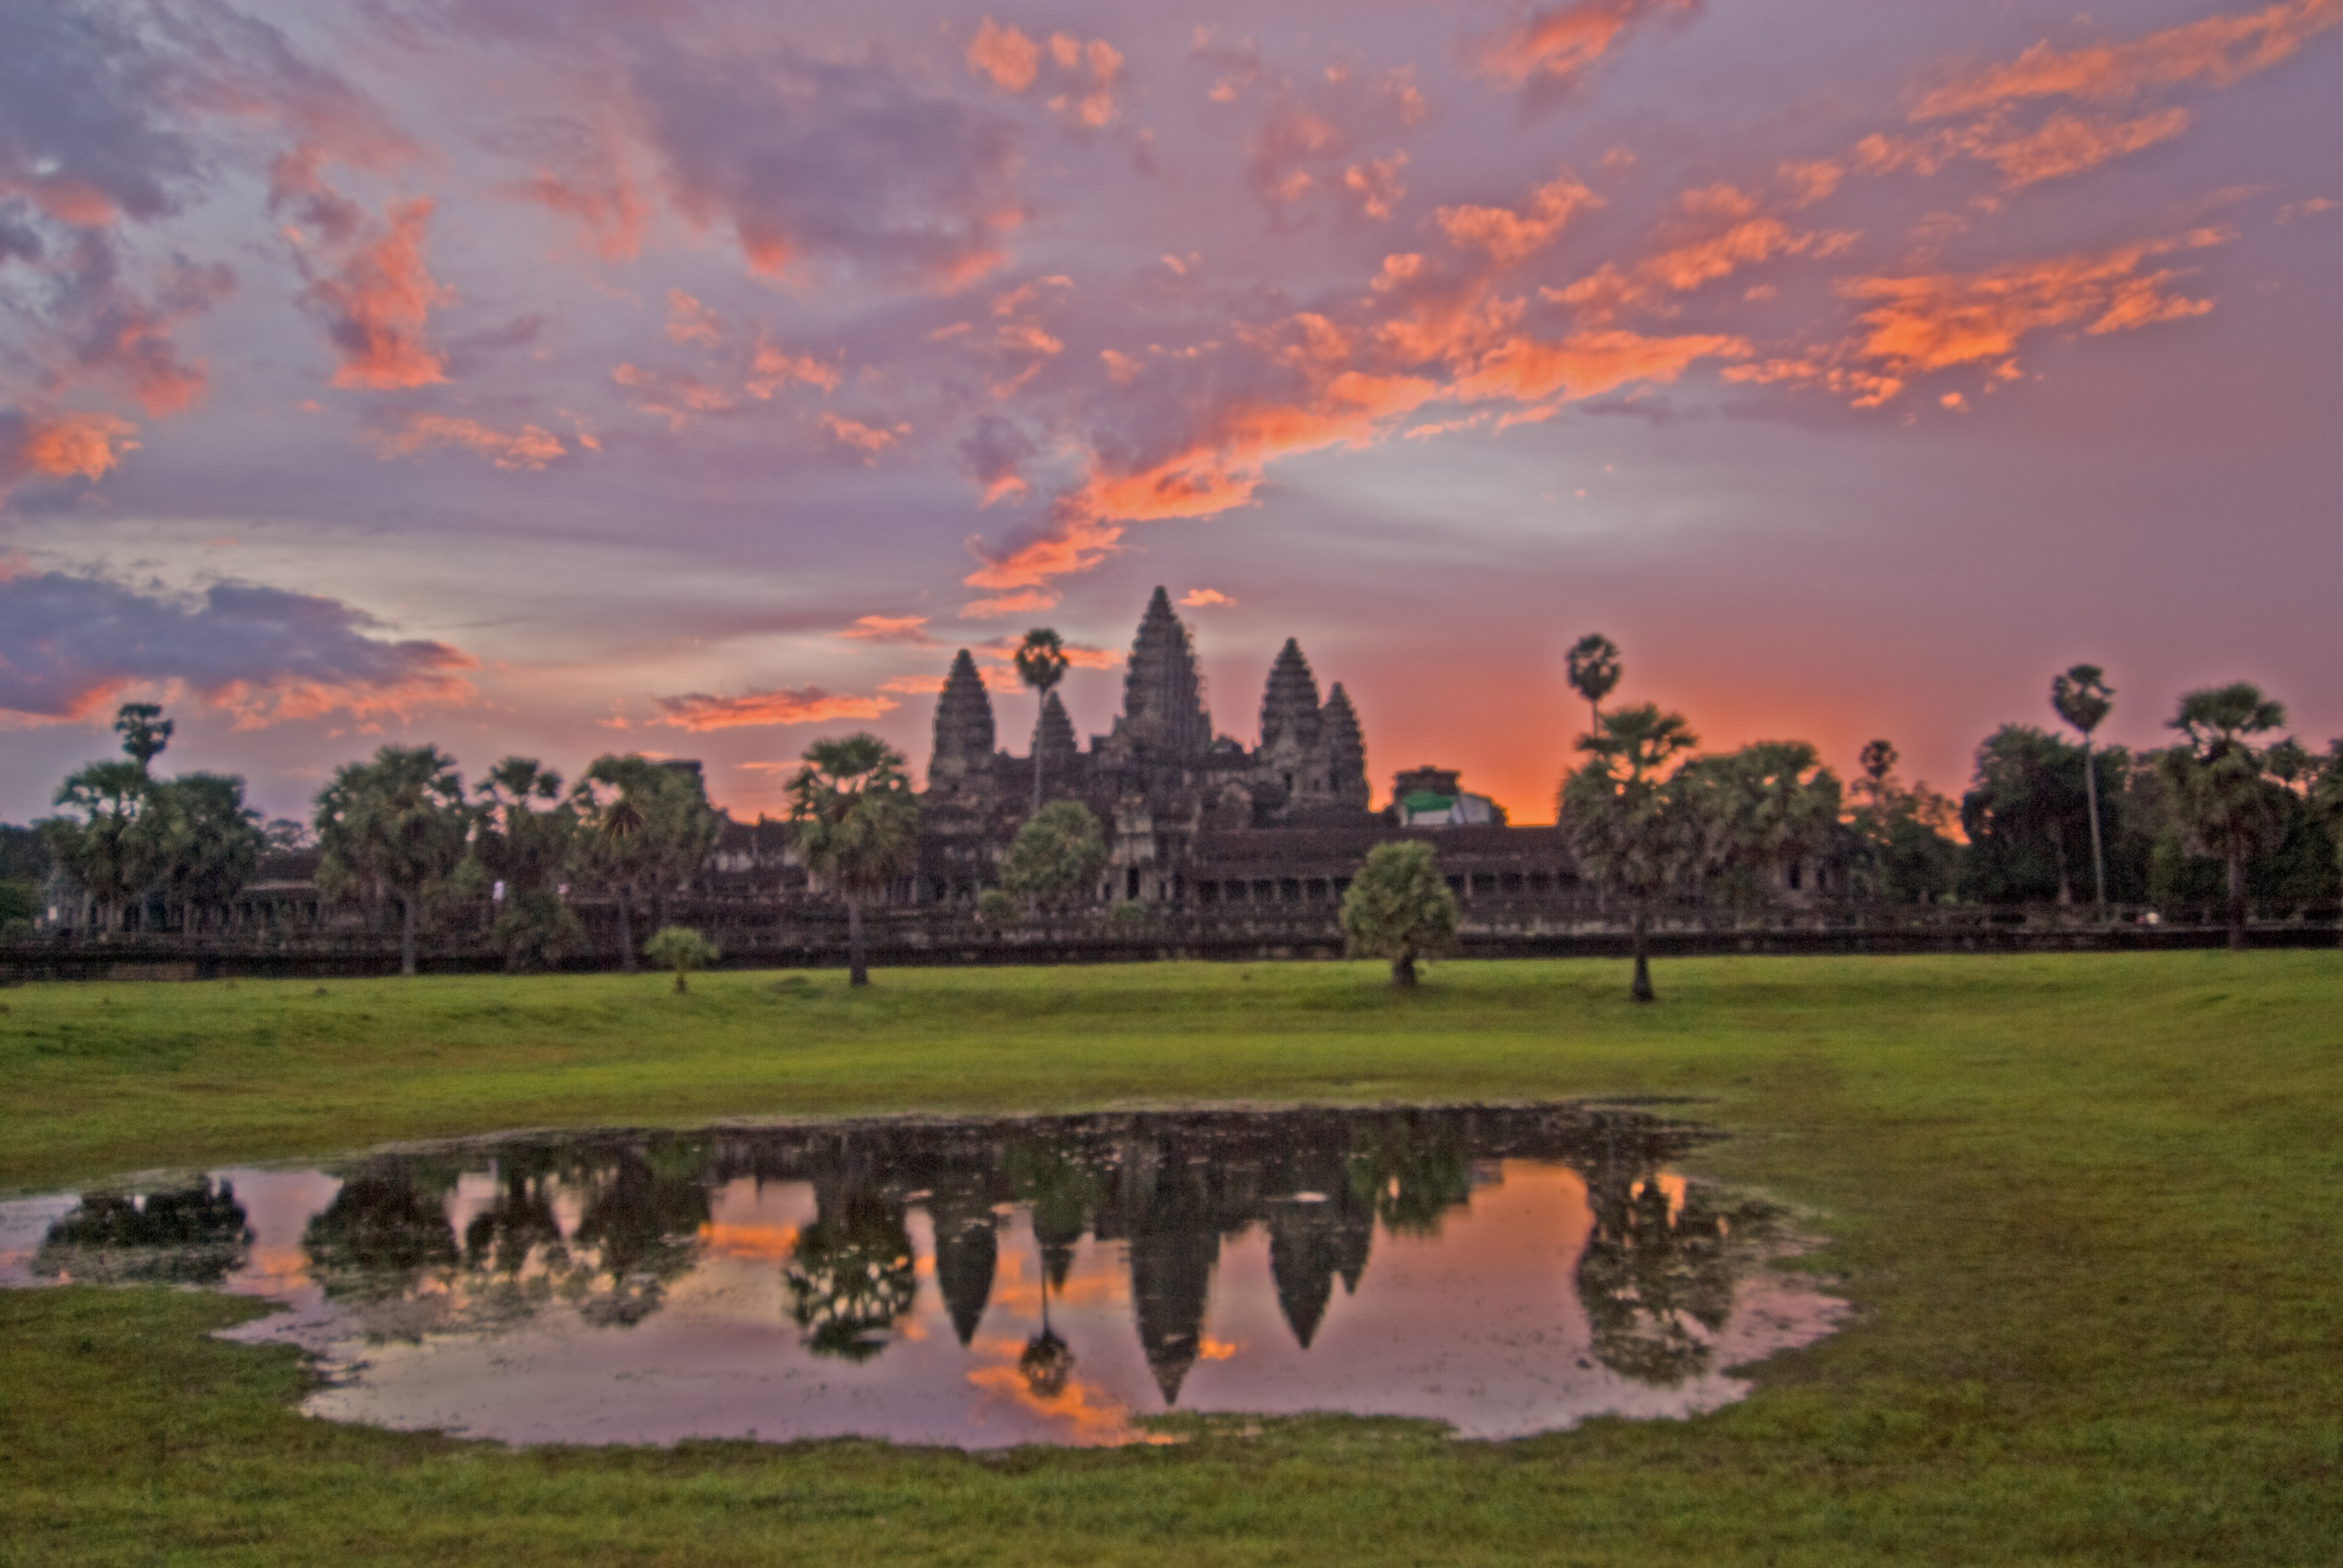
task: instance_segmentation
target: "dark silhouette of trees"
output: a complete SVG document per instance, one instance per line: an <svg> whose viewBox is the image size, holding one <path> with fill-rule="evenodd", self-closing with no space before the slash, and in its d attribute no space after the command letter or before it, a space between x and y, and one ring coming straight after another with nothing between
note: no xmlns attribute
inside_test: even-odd
<svg viewBox="0 0 2343 1568"><path fill-rule="evenodd" d="M1671 782L1672 809L1682 810L1684 831L1691 836L1686 869L1737 903L1758 903L1795 884L1802 866L1825 858L1840 839L1842 793L1836 776L1822 764L1815 747L1804 742L1759 741L1730 753L1697 759L1684 765Z"/></svg>
<svg viewBox="0 0 2343 1568"><path fill-rule="evenodd" d="M2050 699L2055 711L2081 735L2095 880L2095 892L2097 918L2106 920L2107 900L2106 860L2092 735L2112 709L2113 689L2106 684L2103 670L2096 665L2077 664L2053 678Z"/></svg>
<svg viewBox="0 0 2343 1568"><path fill-rule="evenodd" d="M453 1180L440 1171L420 1169L406 1160L372 1161L347 1177L331 1202L306 1225L302 1243L313 1277L329 1299L371 1302L390 1302L412 1294L427 1274L444 1273L455 1268L459 1257L454 1232L446 1212L446 1197Z"/></svg>
<svg viewBox="0 0 2343 1568"><path fill-rule="evenodd" d="M416 931L423 906L458 869L467 849L473 818L454 760L434 747L405 748L386 745L370 763L344 765L316 799L316 821L322 854L318 882L328 890L397 899L401 910L401 974L416 974Z"/></svg>
<svg viewBox="0 0 2343 1568"><path fill-rule="evenodd" d="M1970 845L1971 893L1987 902L2054 897L2062 907L2073 903L2069 848L2088 840L2088 808L2083 749L2030 726L2006 724L1978 746L1973 785L1961 802L1961 821Z"/></svg>
<svg viewBox="0 0 2343 1568"><path fill-rule="evenodd" d="M1862 774L1848 788L1853 803L1848 820L1859 848L1855 874L1864 890L1892 902L1932 902L1955 891L1961 879L1963 846L1951 835L1958 819L1953 802L1923 781L1906 789L1896 779L1896 750L1886 739L1875 739L1864 746L1860 757Z"/></svg>
<svg viewBox="0 0 2343 1568"><path fill-rule="evenodd" d="M1372 848L1343 897L1340 910L1341 926L1353 952L1389 960L1393 985L1411 988L1417 983L1416 960L1445 950L1454 935L1460 917L1456 899L1438 870L1433 845L1420 839L1381 843Z"/></svg>
<svg viewBox="0 0 2343 1568"><path fill-rule="evenodd" d="M1604 893L1627 900L1633 911L1634 966L1631 997L1641 1003L1654 1000L1648 963L1648 932L1652 910L1659 899L1697 882L1702 841L1694 809L1677 778L1699 741L1683 717L1646 704L1600 718L1598 728L1578 742L1589 760L1564 779L1558 798L1558 826L1584 876Z"/></svg>
<svg viewBox="0 0 2343 1568"><path fill-rule="evenodd" d="M789 784L790 832L799 855L810 872L826 881L845 902L849 914L850 986L868 985L862 909L866 900L882 894L891 881L910 872L916 863L920 810L904 771L906 759L872 734L860 733L840 739L818 741L804 753L805 764Z"/></svg>
<svg viewBox="0 0 2343 1568"><path fill-rule="evenodd" d="M1061 680L1071 662L1060 635L1050 628L1030 628L1014 654L1014 663L1021 683L1036 691L1040 703L1032 746L1034 768L1032 809L1038 814L1042 803L1044 747L1042 741L1042 720L1051 689Z"/></svg>
<svg viewBox="0 0 2343 1568"><path fill-rule="evenodd" d="M193 931L199 911L217 911L225 920L236 899L256 873L264 844L259 812L245 805L243 779L207 773L190 773L154 786L166 826L160 883L166 903L177 905L181 930Z"/></svg>
<svg viewBox="0 0 2343 1568"><path fill-rule="evenodd" d="M56 863L79 884L95 907L101 930L122 930L128 907L146 893L162 874L169 847L168 807L162 803L146 772L134 761L112 760L89 764L66 778L52 800L64 813L37 824Z"/></svg>

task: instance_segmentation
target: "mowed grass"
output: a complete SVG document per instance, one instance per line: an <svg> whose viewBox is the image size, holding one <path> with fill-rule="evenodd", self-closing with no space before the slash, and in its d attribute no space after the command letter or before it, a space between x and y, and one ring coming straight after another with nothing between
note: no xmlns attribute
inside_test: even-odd
<svg viewBox="0 0 2343 1568"><path fill-rule="evenodd" d="M1192 1424L1179 1447L978 1456L867 1443L533 1451L314 1423L293 1412L306 1374L297 1359L205 1337L251 1309L203 1293L70 1289L0 1294L0 1563L2337 1563L2343 1543L2343 954L2313 952L1961 959L1687 960L1659 966L1660 1003L1632 1008L1617 963L1443 964L1412 997L1360 964L883 972L859 996L837 974L698 976L682 999L654 976L231 985L32 987L0 993L0 1186L38 1189L129 1169L340 1152L378 1141L557 1123L690 1124L725 1116L1249 1101L1673 1096L1734 1133L1694 1164L1802 1207L1827 1242L1808 1257L1858 1308L1838 1336L1755 1368L1753 1399L1689 1422L1614 1422L1510 1444L1458 1443L1421 1424L1342 1420Z"/></svg>

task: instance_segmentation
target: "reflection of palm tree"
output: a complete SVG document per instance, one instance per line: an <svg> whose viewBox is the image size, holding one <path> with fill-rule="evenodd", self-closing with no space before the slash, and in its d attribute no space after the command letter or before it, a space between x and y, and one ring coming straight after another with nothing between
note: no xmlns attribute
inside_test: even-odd
<svg viewBox="0 0 2343 1568"><path fill-rule="evenodd" d="M201 1179L186 1187L149 1193L141 1198L114 1193L86 1193L75 1210L50 1227L35 1257L35 1271L48 1275L65 1274L83 1282L143 1282L214 1285L243 1264L252 1235L231 1183Z"/></svg>
<svg viewBox="0 0 2343 1568"><path fill-rule="evenodd" d="M1045 1261L1042 1278L1042 1323L1041 1332L1029 1341L1020 1358L1019 1367L1031 1391L1038 1397L1053 1398L1062 1393L1071 1376L1075 1359L1065 1341L1054 1333L1049 1321L1049 1295L1051 1284Z"/></svg>
<svg viewBox="0 0 2343 1568"><path fill-rule="evenodd" d="M885 1333L915 1304L916 1278L910 1239L900 1211L875 1186L858 1186L840 1192L821 1193L818 1183L818 1219L799 1236L785 1279L790 1318L807 1333L806 1345L815 1352L858 1362L870 1359L886 1347Z"/></svg>
<svg viewBox="0 0 2343 1568"><path fill-rule="evenodd" d="M427 1173L424 1180L403 1160L372 1163L347 1180L330 1204L306 1226L302 1243L313 1273L328 1298L387 1302L410 1293L427 1272L453 1266L458 1256L455 1236L445 1211L444 1196L449 1183L437 1172Z"/></svg>

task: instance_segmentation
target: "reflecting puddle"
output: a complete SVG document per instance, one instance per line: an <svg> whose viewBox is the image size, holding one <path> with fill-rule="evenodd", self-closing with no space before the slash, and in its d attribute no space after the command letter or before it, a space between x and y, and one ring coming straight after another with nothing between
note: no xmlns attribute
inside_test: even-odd
<svg viewBox="0 0 2343 1568"><path fill-rule="evenodd" d="M1840 1304L1765 1263L1783 1245L1770 1209L1667 1171L1698 1131L1631 1113L1553 1107L1136 1114L1004 1121L868 1121L666 1134L532 1135L368 1156L325 1170L222 1169L189 1183L0 1202L0 1285L78 1281L206 1285L287 1305L230 1337L300 1344L319 1356L327 1379L305 1407L323 1417L528 1442L661 1442L687 1437L869 1436L969 1447L1160 1441L1139 1419L1171 1410L1272 1414L1324 1411L1433 1418L1468 1437L1503 1438L1566 1427L1591 1415L1677 1416L1718 1407L1747 1391L1725 1370L1821 1337Z"/></svg>

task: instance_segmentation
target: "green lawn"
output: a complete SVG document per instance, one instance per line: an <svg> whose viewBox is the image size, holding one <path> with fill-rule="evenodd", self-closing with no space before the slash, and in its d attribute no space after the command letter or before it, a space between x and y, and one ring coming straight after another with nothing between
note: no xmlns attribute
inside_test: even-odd
<svg viewBox="0 0 2343 1568"><path fill-rule="evenodd" d="M859 997L838 976L703 975L679 999L659 977L197 985L42 987L0 991L0 1189L50 1187L126 1169L338 1152L381 1140L553 1123L691 1123L733 1114L1063 1108L1184 1101L1684 1095L1736 1136L1702 1151L1696 1167L1815 1211L1829 1245L1803 1262L1835 1276L1859 1312L1838 1336L1761 1367L1752 1400L1692 1422L1609 1422L1512 1444L1458 1444L1421 1425L1332 1419L1211 1428L1180 1447L979 1456L862 1443L530 1451L323 1425L290 1413L304 1375L295 1359L204 1336L246 1309L206 1294L70 1289L0 1295L0 1563L2336 1563L2343 1542L2343 954L2312 951L2023 958L1688 960L1659 966L1660 1003L1631 1008L1624 963L1443 964L1418 995L1393 995L1368 965L890 971Z"/></svg>

